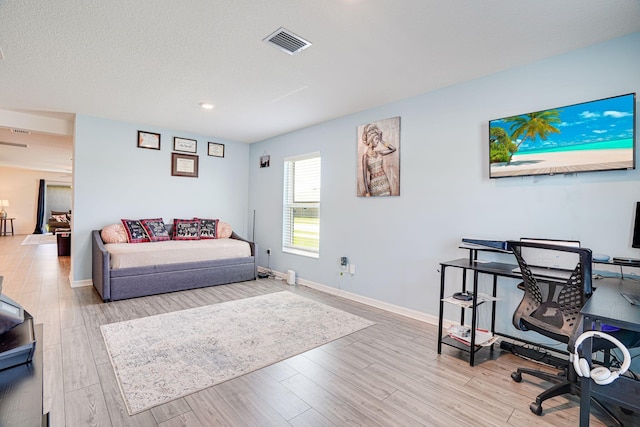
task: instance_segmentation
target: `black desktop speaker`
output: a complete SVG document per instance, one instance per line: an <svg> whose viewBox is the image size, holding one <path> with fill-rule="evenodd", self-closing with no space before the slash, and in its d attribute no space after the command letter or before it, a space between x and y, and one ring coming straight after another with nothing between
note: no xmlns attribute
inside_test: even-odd
<svg viewBox="0 0 640 427"><path fill-rule="evenodd" d="M640 248L640 202L637 202L636 207L634 226L632 245L633 248Z"/></svg>

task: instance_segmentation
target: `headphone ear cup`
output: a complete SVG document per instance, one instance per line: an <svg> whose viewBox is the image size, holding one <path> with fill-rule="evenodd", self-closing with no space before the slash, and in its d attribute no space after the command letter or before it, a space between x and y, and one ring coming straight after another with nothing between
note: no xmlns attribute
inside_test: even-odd
<svg viewBox="0 0 640 427"><path fill-rule="evenodd" d="M584 376L582 374L581 368L579 363L580 357L575 352L573 359L573 363L574 369L579 377L580 377Z"/></svg>
<svg viewBox="0 0 640 427"><path fill-rule="evenodd" d="M608 384L606 381L612 376L612 372L607 368L601 366L593 369L590 373L591 378L598 384L601 385Z"/></svg>
<svg viewBox="0 0 640 427"><path fill-rule="evenodd" d="M577 374L580 376L589 378L591 374L591 370L589 364L585 358L581 358L578 360L579 370L580 372ZM578 369L576 369L576 372L578 372Z"/></svg>

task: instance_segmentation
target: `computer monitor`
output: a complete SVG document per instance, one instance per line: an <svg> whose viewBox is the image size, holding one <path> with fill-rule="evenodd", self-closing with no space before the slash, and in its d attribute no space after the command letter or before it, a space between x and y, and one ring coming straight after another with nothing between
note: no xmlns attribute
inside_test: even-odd
<svg viewBox="0 0 640 427"><path fill-rule="evenodd" d="M566 270L573 270L580 261L579 254L575 253L559 251L553 251L539 248L521 247L521 255L526 260L528 265L537 267L552 268ZM580 241L574 240L535 239L529 238L521 238L520 241L572 247L580 248Z"/></svg>
<svg viewBox="0 0 640 427"><path fill-rule="evenodd" d="M640 248L640 202L637 202L636 205L635 217L633 234L632 245L633 248Z"/></svg>

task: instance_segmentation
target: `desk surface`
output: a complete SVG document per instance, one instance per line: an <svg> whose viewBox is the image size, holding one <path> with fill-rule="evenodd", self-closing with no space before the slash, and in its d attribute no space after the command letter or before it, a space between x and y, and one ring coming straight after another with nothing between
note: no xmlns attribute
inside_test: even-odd
<svg viewBox="0 0 640 427"><path fill-rule="evenodd" d="M593 281L593 285L596 289L593 295L584 306L581 311L582 315L591 319L598 319L601 323L618 326L624 329L640 331L640 306L634 306L627 302L620 294L621 292L640 293L640 282L615 278L606 278Z"/></svg>
<svg viewBox="0 0 640 427"><path fill-rule="evenodd" d="M467 257L440 263L442 266L464 268L471 269L483 273L492 274L504 277L519 278L523 276L519 273L514 273L513 270L519 266L514 264L494 262L476 261L471 262Z"/></svg>

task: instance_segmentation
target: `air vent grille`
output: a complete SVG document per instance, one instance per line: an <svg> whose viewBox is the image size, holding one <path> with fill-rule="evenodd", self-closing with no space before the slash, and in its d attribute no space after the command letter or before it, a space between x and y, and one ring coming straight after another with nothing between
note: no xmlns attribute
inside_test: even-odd
<svg viewBox="0 0 640 427"><path fill-rule="evenodd" d="M15 147L26 148L28 147L27 144L17 143L10 142L0 141L0 145L12 146Z"/></svg>
<svg viewBox="0 0 640 427"><path fill-rule="evenodd" d="M13 133L28 134L32 133L30 131L22 129L11 129L12 134Z"/></svg>
<svg viewBox="0 0 640 427"><path fill-rule="evenodd" d="M281 27L262 41L269 44L291 55L296 54L312 45L312 43Z"/></svg>

